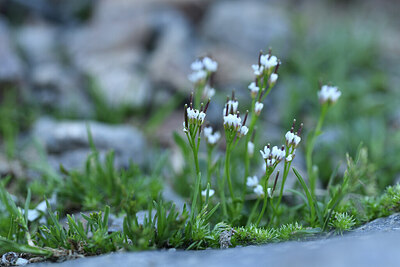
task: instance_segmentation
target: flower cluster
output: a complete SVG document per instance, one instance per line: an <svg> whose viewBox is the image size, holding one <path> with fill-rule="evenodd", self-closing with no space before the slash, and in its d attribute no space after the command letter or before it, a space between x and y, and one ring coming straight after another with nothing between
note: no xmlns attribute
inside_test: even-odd
<svg viewBox="0 0 400 267"><path fill-rule="evenodd" d="M265 161L267 168L272 167L274 167L285 158L286 154L284 145L280 148L279 148L276 146L272 147L272 150L270 144L268 144L268 145L264 147L264 150L260 150L260 152L262 156Z"/></svg>
<svg viewBox="0 0 400 267"><path fill-rule="evenodd" d="M186 133L190 132L190 129L196 128L196 130L201 128L204 122L206 116L206 112L208 108L210 101L210 99L205 106L202 103L200 110L194 108L192 103L193 97L193 93L192 93L190 102L189 106L185 103L184 114L183 131Z"/></svg>
<svg viewBox="0 0 400 267"><path fill-rule="evenodd" d="M216 144L220 139L221 138L221 134L218 131L213 133L213 128L210 126L206 126L203 131L204 133L204 135L208 144L212 146Z"/></svg>
<svg viewBox="0 0 400 267"><path fill-rule="evenodd" d="M208 57L204 57L203 59L199 59L195 61L191 64L191 68L193 72L188 76L188 79L193 83L198 83L202 81L205 81L210 74L216 71L218 67L218 63L210 58Z"/></svg>
<svg viewBox="0 0 400 267"><path fill-rule="evenodd" d="M250 177L250 175L247 179L246 185L251 188L252 188L253 191L257 196L262 198L264 195L264 190L263 186L259 184L258 177L256 176ZM267 193L269 197L272 197L273 189L271 188L267 188Z"/></svg>
<svg viewBox="0 0 400 267"><path fill-rule="evenodd" d="M287 162L291 162L294 158L295 157L296 149L301 141L301 137L300 137L303 126L303 123L301 123L299 128L297 132L294 131L296 123L296 119L294 119L293 122L291 129L285 134L286 144L288 148L288 155L286 156L286 160Z"/></svg>
<svg viewBox="0 0 400 267"><path fill-rule="evenodd" d="M258 78L266 78L270 84L275 84L278 78L277 70L278 70L280 64L280 60L275 56L271 54L271 49L268 54L265 54L265 55L260 52L258 63L251 66L253 70L254 75ZM256 82L254 82L249 85L249 89L250 89L253 95L254 91L259 91L255 88L258 88Z"/></svg>
<svg viewBox="0 0 400 267"><path fill-rule="evenodd" d="M319 100L322 104L327 102L330 103L334 103L338 100L341 95L341 91L339 91L337 87L333 86L323 85L318 93Z"/></svg>
<svg viewBox="0 0 400 267"><path fill-rule="evenodd" d="M237 132L238 137L240 137L245 136L248 132L249 131L248 127L244 125L246 122L248 113L246 113L243 123L239 115L238 106L238 102L235 98L233 92L232 95L232 99L228 99L223 111L223 122L225 130L228 131L235 133L236 134L232 137L235 137Z"/></svg>

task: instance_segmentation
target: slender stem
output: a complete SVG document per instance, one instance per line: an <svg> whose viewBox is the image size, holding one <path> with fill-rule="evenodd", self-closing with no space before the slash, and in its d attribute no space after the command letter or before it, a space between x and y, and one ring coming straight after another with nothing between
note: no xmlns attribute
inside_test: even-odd
<svg viewBox="0 0 400 267"><path fill-rule="evenodd" d="M318 122L316 127L312 134L306 147L306 160L308 177L309 177L311 193L313 197L315 196L316 180L317 177L313 171L312 154L314 149L316 138L321 134L321 130L328 108L329 103L322 104L322 108Z"/></svg>
<svg viewBox="0 0 400 267"><path fill-rule="evenodd" d="M213 147L209 146L208 145L207 152L207 183L211 185L211 180L212 164L212 153Z"/></svg>
<svg viewBox="0 0 400 267"><path fill-rule="evenodd" d="M249 216L247 221L246 226L249 226L250 225L257 209L261 200L262 199L258 198L252 209L252 210Z"/></svg>
<svg viewBox="0 0 400 267"><path fill-rule="evenodd" d="M228 182L228 185L230 193L233 202L234 198L234 194L231 180L230 173L230 160L231 146L232 142L230 141L227 145L225 159L225 176Z"/></svg>
<svg viewBox="0 0 400 267"><path fill-rule="evenodd" d="M262 209L260 214L256 222L256 226L259 226L259 224L262 218L263 217L268 204L268 181L270 177L270 176L273 171L270 171L270 172L267 170L265 182L264 187L264 199Z"/></svg>

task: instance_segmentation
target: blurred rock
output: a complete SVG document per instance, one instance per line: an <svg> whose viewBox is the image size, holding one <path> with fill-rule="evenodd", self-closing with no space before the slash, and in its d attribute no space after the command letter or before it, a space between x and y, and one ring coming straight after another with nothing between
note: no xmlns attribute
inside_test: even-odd
<svg viewBox="0 0 400 267"><path fill-rule="evenodd" d="M282 6L275 5L261 1L221 1L214 4L207 13L203 21L202 30L206 38L222 45L234 48L243 53L256 58L260 49L265 49L276 44L284 44L292 35L289 18ZM279 46L279 54L282 54L282 50L286 47Z"/></svg>
<svg viewBox="0 0 400 267"><path fill-rule="evenodd" d="M146 12L128 4L122 5L120 1L113 5L109 3L111 1L101 1L97 7L92 20L86 25L76 28L70 30L64 37L67 54L71 57L73 65L81 72L88 75L94 79L101 93L110 106L120 106L122 105L137 108L146 105L149 101L151 94L147 79L143 72L144 52L142 47L152 35L151 24Z"/></svg>
<svg viewBox="0 0 400 267"><path fill-rule="evenodd" d="M93 113L93 108L88 98L82 89L83 85L83 79L78 73L71 68L62 64L62 57L60 49L60 35L56 27L50 25L45 23L33 23L33 24L21 27L17 33L17 41L20 49L24 55L30 68L30 88L28 100L43 107L49 108L58 112L78 116L84 118L90 117Z"/></svg>
<svg viewBox="0 0 400 267"><path fill-rule="evenodd" d="M16 83L20 82L23 75L23 68L22 63L19 58L13 46L12 41L10 38L10 32L8 28L8 24L0 17L0 57L1 61L0 68L0 83Z"/></svg>
<svg viewBox="0 0 400 267"><path fill-rule="evenodd" d="M192 90L193 85L189 82L187 77L190 71L190 65L195 58L194 49L196 44L191 35L191 30L187 21L179 12L167 9L153 14L156 30L159 34L155 43L155 50L150 56L148 69L155 87L160 89L167 88L172 88L176 90Z"/></svg>
<svg viewBox="0 0 400 267"><path fill-rule="evenodd" d="M0 154L0 177L5 177L3 176L11 175L17 178L23 178L24 176L24 170L19 161L15 160L10 160L8 159L4 156Z"/></svg>
<svg viewBox="0 0 400 267"><path fill-rule="evenodd" d="M399 232L400 230L400 215L398 212L387 217L375 219L374 221L369 222L362 226L356 229L351 231L350 235L355 235L368 234L380 232Z"/></svg>
<svg viewBox="0 0 400 267"><path fill-rule="evenodd" d="M50 165L57 170L61 164L68 169L83 167L87 156L90 151L87 133L87 125L89 125L93 138L94 143L101 156L110 150L115 150L115 163L116 167L127 167L131 161L138 164L143 164L146 157L146 141L140 131L130 126L122 125L117 126L94 122L74 121L61 121L59 122L49 118L41 118L35 124L33 128L33 138L37 139L44 147L48 154L48 158Z"/></svg>

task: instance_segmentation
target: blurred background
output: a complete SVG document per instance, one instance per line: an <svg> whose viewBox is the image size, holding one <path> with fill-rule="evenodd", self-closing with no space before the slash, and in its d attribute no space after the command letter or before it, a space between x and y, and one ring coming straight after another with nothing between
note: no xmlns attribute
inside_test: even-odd
<svg viewBox="0 0 400 267"><path fill-rule="evenodd" d="M399 1L355 0L300 1L296 0L237 1L183 0L0 0L0 130L1 140L0 169L1 177L10 174L16 179L30 180L42 175L51 175L62 164L67 168L81 168L89 150L86 132L86 121L90 123L96 146L100 151L115 150L117 166L124 167L132 160L144 168L152 168L153 159L161 149L170 148L172 164L176 170L182 163L172 137L173 131L181 131L183 115L182 108L193 88L187 77L190 72L190 64L196 57L210 55L220 64L214 80L214 86L217 92L207 116L214 127L222 127L221 111L227 94L235 88L242 111L248 107L251 99L247 87L253 79L251 65L256 63L260 49L267 51L269 46L282 62L278 83L266 101L262 116L265 128L260 129L260 139L273 143L281 141L293 118L304 122L306 134L315 126L319 108L317 94L319 82L336 84L342 92L342 97L329 112L323 134L317 144L315 156L324 183L341 160L344 164L346 151L354 155L361 142L367 147L373 170L377 172L380 190L400 179L400 87L400 21L398 17L400 5Z"/></svg>

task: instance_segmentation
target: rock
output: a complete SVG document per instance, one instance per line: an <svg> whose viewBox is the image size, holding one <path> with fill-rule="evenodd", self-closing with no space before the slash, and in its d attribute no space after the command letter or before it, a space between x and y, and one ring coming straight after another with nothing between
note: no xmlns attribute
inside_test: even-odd
<svg viewBox="0 0 400 267"><path fill-rule="evenodd" d="M48 154L48 159L51 166L58 170L61 163L66 169L83 167L87 156L90 150L87 133L87 125L89 125L97 151L98 150L102 156L109 150L115 150L115 163L116 167L127 167L131 161L138 164L144 164L146 157L146 142L141 132L132 126L122 125L117 126L94 122L72 121L57 121L47 118L41 118L34 124L32 136L40 142L44 147Z"/></svg>
<svg viewBox="0 0 400 267"><path fill-rule="evenodd" d="M1 264L6 266L13 265L15 264L18 259L18 254L14 252L8 252L4 254L3 253L1 260Z"/></svg>
<svg viewBox="0 0 400 267"><path fill-rule="evenodd" d="M183 90L187 92L192 89L193 85L189 82L187 77L190 72L190 65L195 57L194 48L196 44L191 35L191 29L186 19L181 14L176 11L167 9L153 14L155 23L156 31L160 33L155 44L155 50L150 56L148 68L155 88L172 88L176 90Z"/></svg>
<svg viewBox="0 0 400 267"><path fill-rule="evenodd" d="M7 23L0 17L0 56L1 60L0 69L0 83L18 83L21 81L23 74L23 67L22 63L15 50L13 46L12 40L10 38L10 34Z"/></svg>
<svg viewBox="0 0 400 267"><path fill-rule="evenodd" d="M220 250L186 251L153 251L126 253L116 253L94 257L90 257L62 263L58 264L50 263L41 263L32 266L45 266L64 267L71 266L78 267L83 266L87 267L96 266L189 266L291 266L352 266L397 266L400 259L399 252L398 254L400 233L395 232L391 233L375 233L360 237L348 236L304 242L287 242L271 244L260 246L253 246Z"/></svg>
<svg viewBox="0 0 400 267"><path fill-rule="evenodd" d="M18 30L17 37L18 44L26 59L30 68L30 88L28 101L50 109L62 114L66 114L78 116L82 118L88 118L93 116L93 108L86 94L82 89L83 85L83 78L75 71L62 63L59 40L59 32L55 27L44 23L34 23L22 27Z"/></svg>
<svg viewBox="0 0 400 267"><path fill-rule="evenodd" d="M125 1L120 1L114 5L110 5L110 1L101 1L97 7L93 18L86 26L70 29L64 37L67 53L71 58L73 64L80 72L89 76L94 79L101 94L110 106L120 107L125 106L136 108L144 106L148 103L151 93L147 79L143 72L144 52L142 47L152 35L151 26L147 13L131 5L125 4Z"/></svg>
<svg viewBox="0 0 400 267"><path fill-rule="evenodd" d="M377 232L399 232L400 230L400 213L396 213L391 215L387 217L375 219L375 220L368 223L352 231L351 230L351 234L369 234Z"/></svg>
<svg viewBox="0 0 400 267"><path fill-rule="evenodd" d="M279 49L282 54L282 45L292 36L289 18L282 7L261 1L220 1L211 6L206 14L202 28L203 33L207 39L214 41L221 45L231 47L248 55L256 58L260 49L265 49L276 44L280 44Z"/></svg>
<svg viewBox="0 0 400 267"><path fill-rule="evenodd" d="M53 62L60 60L59 49L59 36L57 28L55 26L45 23L39 22L35 22L30 24L22 26L16 30L16 38L17 44L19 48L30 65L34 65L42 63Z"/></svg>
<svg viewBox="0 0 400 267"><path fill-rule="evenodd" d="M25 173L24 174L24 170L21 164L18 160L13 159L13 160L8 159L4 156L0 154L0 177L4 177L8 175L11 175L17 178L23 178Z"/></svg>

